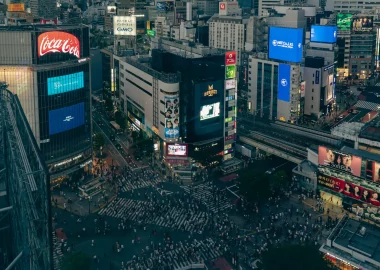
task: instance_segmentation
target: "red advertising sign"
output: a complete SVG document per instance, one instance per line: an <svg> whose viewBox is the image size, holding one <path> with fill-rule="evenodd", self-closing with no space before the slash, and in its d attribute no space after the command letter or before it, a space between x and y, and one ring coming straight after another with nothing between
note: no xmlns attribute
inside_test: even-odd
<svg viewBox="0 0 380 270"><path fill-rule="evenodd" d="M52 24L56 25L58 24L58 20L56 19L40 19L40 24Z"/></svg>
<svg viewBox="0 0 380 270"><path fill-rule="evenodd" d="M318 184L328 188L334 191L364 202L372 204L376 206L380 206L379 195L377 192L366 189L360 186L356 185L352 183L348 183L343 180L321 174L318 174Z"/></svg>
<svg viewBox="0 0 380 270"><path fill-rule="evenodd" d="M236 65L236 51L229 51L231 52L226 52L225 57L225 65Z"/></svg>
<svg viewBox="0 0 380 270"><path fill-rule="evenodd" d="M341 153L331 149L321 146L319 146L318 153L318 161L319 165L328 166L341 170L350 172L354 175L360 177L361 173L361 165L362 159L359 157L347 154Z"/></svg>
<svg viewBox="0 0 380 270"><path fill-rule="evenodd" d="M77 37L69 33L56 31L46 32L39 35L38 40L38 57L51 53L64 53L71 54L80 59L80 43Z"/></svg>
<svg viewBox="0 0 380 270"><path fill-rule="evenodd" d="M219 7L220 5L220 10L225 10L226 6L226 4L224 3L220 3Z"/></svg>

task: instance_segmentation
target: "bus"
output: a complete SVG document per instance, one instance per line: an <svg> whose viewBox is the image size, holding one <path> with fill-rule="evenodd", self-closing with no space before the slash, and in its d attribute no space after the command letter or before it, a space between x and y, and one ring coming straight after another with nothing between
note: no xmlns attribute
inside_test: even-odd
<svg viewBox="0 0 380 270"><path fill-rule="evenodd" d="M122 134L122 130L118 124L114 121L110 121L110 127L114 130L116 134Z"/></svg>

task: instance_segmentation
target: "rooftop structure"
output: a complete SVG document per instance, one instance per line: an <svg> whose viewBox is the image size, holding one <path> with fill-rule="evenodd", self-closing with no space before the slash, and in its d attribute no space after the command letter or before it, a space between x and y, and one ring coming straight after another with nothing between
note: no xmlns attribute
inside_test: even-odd
<svg viewBox="0 0 380 270"><path fill-rule="evenodd" d="M360 269L372 270L380 268L380 231L376 226L358 221L345 216L340 221L330 234L326 241L326 243L321 246L320 251L324 253L328 256Z"/></svg>

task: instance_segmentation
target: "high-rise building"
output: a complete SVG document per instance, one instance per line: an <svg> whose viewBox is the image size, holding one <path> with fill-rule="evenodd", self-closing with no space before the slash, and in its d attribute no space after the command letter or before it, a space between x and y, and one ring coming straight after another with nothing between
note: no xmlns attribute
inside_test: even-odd
<svg viewBox="0 0 380 270"><path fill-rule="evenodd" d="M30 0L29 6L30 4L31 13L35 18L52 19L56 19L57 15L57 1L53 0Z"/></svg>
<svg viewBox="0 0 380 270"><path fill-rule="evenodd" d="M8 83L10 91L17 94L38 146L44 155L52 179L69 174L91 163L92 157L91 132L92 123L91 119L90 96L90 68L89 27L82 25L77 26L53 25L35 25L34 27L24 26L0 27L0 54L1 72L0 79Z"/></svg>

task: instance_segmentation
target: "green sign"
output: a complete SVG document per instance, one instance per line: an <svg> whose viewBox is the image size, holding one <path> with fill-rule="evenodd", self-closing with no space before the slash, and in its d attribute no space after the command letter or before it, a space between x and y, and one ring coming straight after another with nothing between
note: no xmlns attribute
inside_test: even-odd
<svg viewBox="0 0 380 270"><path fill-rule="evenodd" d="M352 16L352 14L345 14L339 13L341 14L337 14L337 24L338 30L350 30L351 26Z"/></svg>
<svg viewBox="0 0 380 270"><path fill-rule="evenodd" d="M147 30L147 35L150 36L155 37L156 35L156 31L152 30Z"/></svg>
<svg viewBox="0 0 380 270"><path fill-rule="evenodd" d="M232 66L226 66L225 72L226 74L226 79L231 79L236 77L236 66L234 65L230 65Z"/></svg>

